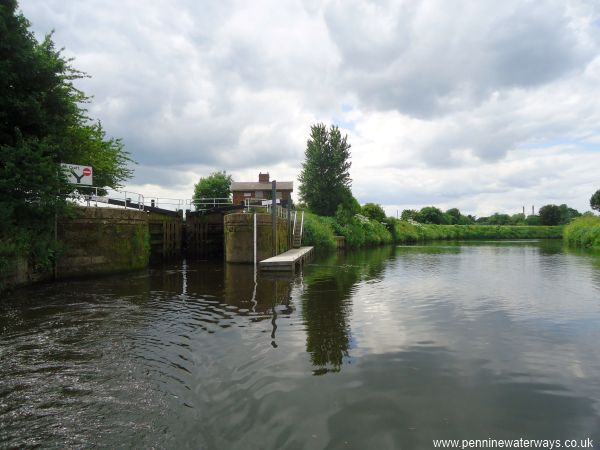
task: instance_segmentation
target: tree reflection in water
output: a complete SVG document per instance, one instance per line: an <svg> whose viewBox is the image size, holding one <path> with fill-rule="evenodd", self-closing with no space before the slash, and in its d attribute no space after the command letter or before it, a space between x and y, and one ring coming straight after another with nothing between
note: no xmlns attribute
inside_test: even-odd
<svg viewBox="0 0 600 450"><path fill-rule="evenodd" d="M352 345L352 335L350 325L353 292L359 283L373 280L380 277L386 262L393 258L393 246L348 253L340 253L321 260L320 264L307 267L304 281L307 286L302 295L302 316L306 327L307 339L306 347L314 367L313 374L320 375L330 372L339 372L344 362L349 360L349 351Z"/></svg>

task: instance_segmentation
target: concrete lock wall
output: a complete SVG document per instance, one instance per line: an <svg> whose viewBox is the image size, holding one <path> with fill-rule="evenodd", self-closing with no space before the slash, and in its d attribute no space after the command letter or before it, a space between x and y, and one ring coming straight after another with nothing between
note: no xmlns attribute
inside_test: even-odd
<svg viewBox="0 0 600 450"><path fill-rule="evenodd" d="M224 218L225 259L227 262L246 263L252 263L254 260L254 215L242 213L227 214ZM257 220L257 260L260 261L268 258L274 256L272 246L272 223L270 214L256 214ZM275 254L278 254L288 250L288 233L287 220L282 219L278 219L277 226L278 247Z"/></svg>
<svg viewBox="0 0 600 450"><path fill-rule="evenodd" d="M77 208L75 217L58 219L58 239L63 248L62 252L57 263L57 277L62 278L81 275L116 272L143 268L147 267L150 254L150 247L148 214L142 211L110 208Z"/></svg>

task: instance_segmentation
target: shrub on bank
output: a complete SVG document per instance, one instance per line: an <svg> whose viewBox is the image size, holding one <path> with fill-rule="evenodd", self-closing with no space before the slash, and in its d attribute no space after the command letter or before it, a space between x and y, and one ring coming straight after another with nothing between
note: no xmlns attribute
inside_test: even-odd
<svg viewBox="0 0 600 450"><path fill-rule="evenodd" d="M573 221L564 228L563 238L568 245L583 248L600 250L600 217L580 217Z"/></svg>
<svg viewBox="0 0 600 450"><path fill-rule="evenodd" d="M563 226L534 226L496 225L450 225L422 224L389 218L382 223L357 214L352 217L323 217L307 212L305 218L305 228L304 243L320 249L328 249L335 248L334 235L345 236L346 248L355 248L375 246L393 243L410 243L439 240L515 239L561 238Z"/></svg>
<svg viewBox="0 0 600 450"><path fill-rule="evenodd" d="M367 247L393 243L392 235L388 230L385 225L377 221L368 219L367 217L360 215L356 215L342 224L339 220L334 223L334 228L338 234L345 237L346 243L346 247L352 248Z"/></svg>
<svg viewBox="0 0 600 450"><path fill-rule="evenodd" d="M316 215L305 210L304 222L303 243L306 245L313 246L318 249L334 249L336 245L335 239L334 238L333 219L329 217L325 217Z"/></svg>
<svg viewBox="0 0 600 450"><path fill-rule="evenodd" d="M445 225L423 224L412 223L391 218L390 222L394 228L395 241L401 243L406 243L435 240L500 239L528 239L551 238L560 238L562 235L562 227L558 226L535 226L487 225Z"/></svg>
<svg viewBox="0 0 600 450"><path fill-rule="evenodd" d="M346 247L353 248L366 247L392 243L393 242L392 235L388 230L384 224L378 222L359 215L342 219L330 217L325 217L316 215L307 211L305 212L304 235L303 240L304 244L313 246L319 249L330 249L335 248L336 244L334 236L344 236Z"/></svg>

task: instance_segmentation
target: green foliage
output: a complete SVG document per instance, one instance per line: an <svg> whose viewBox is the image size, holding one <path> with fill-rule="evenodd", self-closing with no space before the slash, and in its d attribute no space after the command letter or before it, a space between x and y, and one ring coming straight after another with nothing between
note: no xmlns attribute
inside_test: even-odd
<svg viewBox="0 0 600 450"><path fill-rule="evenodd" d="M379 222L371 220L361 215L357 215L350 220L342 224L338 223L333 224L337 233L345 237L346 243L346 247L353 248L368 247L391 243L392 241L392 236L385 225Z"/></svg>
<svg viewBox="0 0 600 450"><path fill-rule="evenodd" d="M371 203L367 203L362 206L362 214L370 219L378 222L382 222L386 219L386 215L384 210L379 204Z"/></svg>
<svg viewBox="0 0 600 450"><path fill-rule="evenodd" d="M358 201L352 196L351 192L348 191L337 208L335 216L337 223L342 225L348 223L353 219L355 215L360 214L362 210L360 205Z"/></svg>
<svg viewBox="0 0 600 450"><path fill-rule="evenodd" d="M404 221L392 219L395 230L395 242L410 243L433 240L506 239L560 238L562 235L562 227L539 226L539 227L522 226L500 225L496 226L488 225L456 225L414 224Z"/></svg>
<svg viewBox="0 0 600 450"><path fill-rule="evenodd" d="M453 224L459 224L461 220L461 216L462 216L459 209L457 208L452 208L447 210L445 214L449 217L450 222L448 223Z"/></svg>
<svg viewBox="0 0 600 450"><path fill-rule="evenodd" d="M207 198L229 198L231 191L230 187L233 180L231 175L227 175L225 171L217 171L212 173L207 178L200 178L199 182L195 184L193 199L195 205L197 206L200 199Z"/></svg>
<svg viewBox="0 0 600 450"><path fill-rule="evenodd" d="M575 209L568 207L565 203L558 206L560 213L560 224L568 224L574 219L581 216L581 213Z"/></svg>
<svg viewBox="0 0 600 450"><path fill-rule="evenodd" d="M511 217L507 214L494 213L493 215L488 218L487 223L487 224L492 225L509 225L511 222Z"/></svg>
<svg viewBox="0 0 600 450"><path fill-rule="evenodd" d="M449 224L451 220L449 216L445 216L443 212L437 207L429 206L430 207L425 207L420 210L417 216L416 221L421 223L428 224Z"/></svg>
<svg viewBox="0 0 600 450"><path fill-rule="evenodd" d="M594 193L590 199L590 205L592 209L600 212L600 189Z"/></svg>
<svg viewBox="0 0 600 450"><path fill-rule="evenodd" d="M509 223L512 225L525 225L526 223L526 218L525 214L521 213L518 213L511 216L510 215L510 219Z"/></svg>
<svg viewBox="0 0 600 450"><path fill-rule="evenodd" d="M577 218L565 227L563 235L565 241L569 245L589 249L600 250L600 217L594 217L586 216Z"/></svg>
<svg viewBox="0 0 600 450"><path fill-rule="evenodd" d="M539 215L529 215L525 220L525 224L531 226L535 226L540 225L540 219Z"/></svg>
<svg viewBox="0 0 600 450"><path fill-rule="evenodd" d="M418 211L409 209L405 209L407 210L403 210L401 214L401 218L403 221L407 221L411 220L416 221L418 217Z"/></svg>
<svg viewBox="0 0 600 450"><path fill-rule="evenodd" d="M320 216L307 212L305 212L304 223L304 233L303 240L306 245L314 246L317 249L334 249L336 245L334 235L335 237L333 225L334 220L332 218Z"/></svg>
<svg viewBox="0 0 600 450"><path fill-rule="evenodd" d="M471 216L465 216L461 213L459 209L455 208L452 208L447 210L444 214L445 219L448 224L459 224L463 225L470 224L474 222L474 218Z"/></svg>
<svg viewBox="0 0 600 450"><path fill-rule="evenodd" d="M0 240L6 248L11 248L18 254L26 256L33 265L48 265L56 251L53 235L54 217L68 209L67 198L74 188L69 185L60 168L60 162L93 165L95 184L115 188L132 175L128 165L131 161L119 140L107 138L101 124L90 121L82 104L89 102L84 93L74 87L73 82L86 76L74 69L55 47L50 34L39 44L29 29L30 24L17 10L16 0L6 0L0 6Z"/></svg>
<svg viewBox="0 0 600 450"><path fill-rule="evenodd" d="M560 208L556 205L545 205L539 209L540 223L542 225L557 225L561 223L561 212Z"/></svg>
<svg viewBox="0 0 600 450"><path fill-rule="evenodd" d="M307 204L311 211L319 215L332 216L336 213L338 206L346 200L351 194L350 190L351 180L348 172L351 165L350 158L350 146L347 142L347 136L342 136L337 126L331 126L328 130L324 124L316 124L311 127L311 134L308 141L301 173L299 177L300 184L299 189L300 199Z"/></svg>

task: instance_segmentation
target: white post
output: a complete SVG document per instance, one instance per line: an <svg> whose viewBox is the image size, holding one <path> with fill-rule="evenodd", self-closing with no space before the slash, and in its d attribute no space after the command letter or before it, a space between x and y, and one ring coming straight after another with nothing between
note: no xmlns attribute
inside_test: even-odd
<svg viewBox="0 0 600 450"><path fill-rule="evenodd" d="M253 220L254 220L254 228L253 232L254 236L253 235L254 247L254 263L255 269L256 271L257 259L257 216L255 212Z"/></svg>

